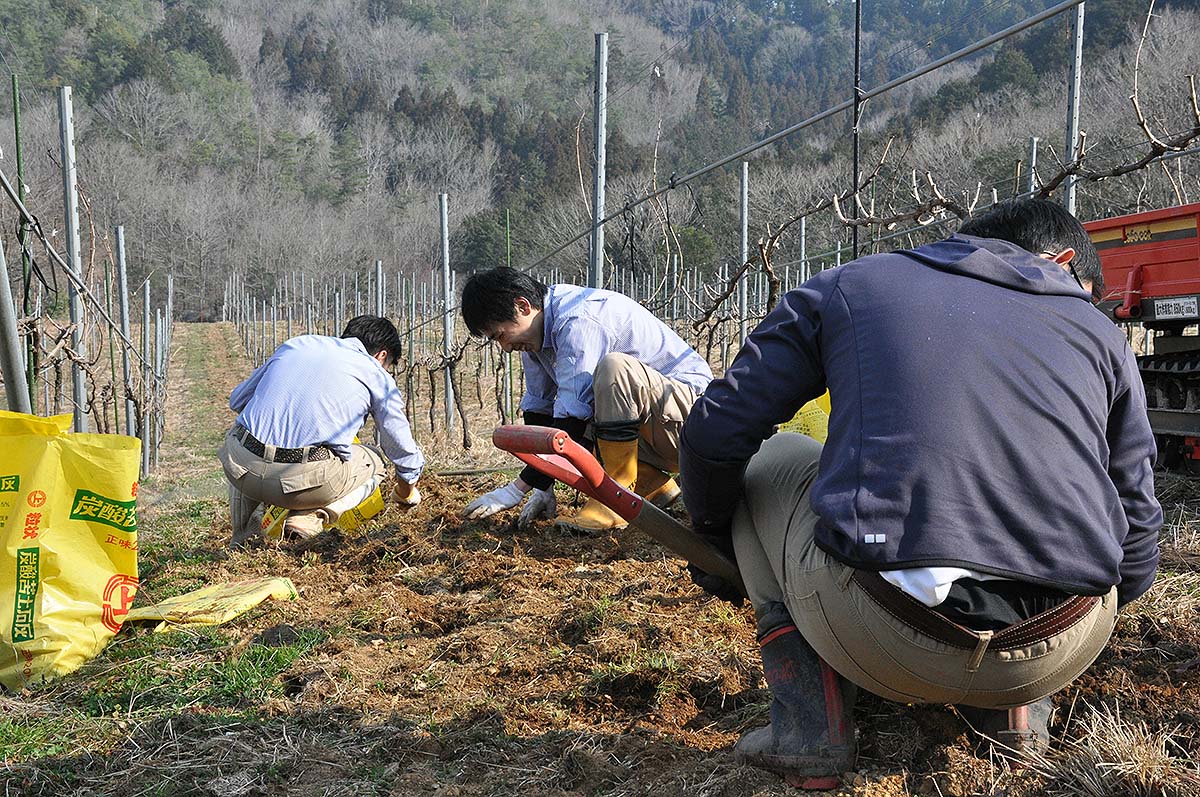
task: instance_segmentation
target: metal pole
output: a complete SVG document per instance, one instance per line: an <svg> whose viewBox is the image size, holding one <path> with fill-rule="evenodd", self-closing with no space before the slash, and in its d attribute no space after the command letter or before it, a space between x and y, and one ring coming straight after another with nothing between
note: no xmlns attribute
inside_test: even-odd
<svg viewBox="0 0 1200 797"><path fill-rule="evenodd" d="M1036 189L1037 180L1036 176L1038 149L1039 138L1035 136L1030 138L1029 159L1026 192L1032 195Z"/></svg>
<svg viewBox="0 0 1200 797"><path fill-rule="evenodd" d="M738 266L739 274L749 258L748 223L748 161L742 161L741 166L740 193L739 203L740 213L740 258ZM748 274L742 272L738 286L739 340L739 345L743 345L748 334Z"/></svg>
<svg viewBox="0 0 1200 797"><path fill-rule="evenodd" d="M800 218L799 238L800 276L801 283L806 282L810 275L809 267L807 263L806 244L806 216Z"/></svg>
<svg viewBox="0 0 1200 797"><path fill-rule="evenodd" d="M444 371L445 419L448 434L454 430L454 415L453 408L454 400L453 383L449 364L451 355L454 335L454 322L451 308L453 304L449 246L448 196L445 192L438 195L440 216L443 306L443 354L446 364Z"/></svg>
<svg viewBox="0 0 1200 797"><path fill-rule="evenodd" d="M117 226L115 231L117 252L117 286L119 297L119 306L121 330L124 337L129 340L130 329L127 270L124 235L123 226ZM136 411L136 404L130 391L131 377L131 366L128 346L122 346L122 355L123 391L125 395L125 412L126 434L131 436L135 434L134 418Z"/></svg>
<svg viewBox="0 0 1200 797"><path fill-rule="evenodd" d="M416 288L414 275L412 288L408 296L409 304L408 314L409 318L409 330L404 336L407 343L406 381L407 397L409 404L409 417L415 417L416 409L415 405L416 397L413 385L413 375L415 371L415 336L413 332L416 316Z"/></svg>
<svg viewBox="0 0 1200 797"><path fill-rule="evenodd" d="M599 220L604 219L605 195L607 73L607 32L595 33L594 142L593 224L591 232L588 287L599 288L604 287L603 259L604 229Z"/></svg>
<svg viewBox="0 0 1200 797"><path fill-rule="evenodd" d="M375 260L375 315L383 318L385 310L384 276L382 260Z"/></svg>
<svg viewBox="0 0 1200 797"><path fill-rule="evenodd" d="M502 353L504 370L503 374L504 394L503 410L506 423L514 423L513 405L512 401L513 385L513 376L512 357L511 353Z"/></svg>
<svg viewBox="0 0 1200 797"><path fill-rule="evenodd" d="M1080 110L1085 3L1081 2L1074 10L1073 25L1073 35L1074 43L1071 78L1069 87L1067 130L1064 151L1067 155L1069 163L1073 163L1079 156L1079 120ZM1076 208L1075 186L1076 182L1074 175L1069 175L1063 183L1063 203L1068 212L1074 215Z"/></svg>
<svg viewBox="0 0 1200 797"><path fill-rule="evenodd" d="M3 376L8 408L14 412L31 413L31 403L30 394L22 361L20 339L17 332L15 307L10 289L7 267L4 256L2 242L0 242L0 345L0 364Z"/></svg>
<svg viewBox="0 0 1200 797"><path fill-rule="evenodd" d="M679 277L679 257L678 253L673 253L671 257L671 274L669 284L669 288L671 295L671 320L673 325L677 323L678 319Z"/></svg>
<svg viewBox="0 0 1200 797"><path fill-rule="evenodd" d="M173 273L167 273L167 298L166 309L164 315L164 343L167 352L167 356L165 362L165 367L169 369L169 352L173 337L174 297L174 280Z"/></svg>
<svg viewBox="0 0 1200 797"><path fill-rule="evenodd" d="M850 218L857 220L859 216L858 210L859 202L858 194L860 161L860 120L862 103L861 70L862 0L855 0L855 24L854 47L852 134L853 165L852 184L854 192ZM857 225L852 225L852 250L853 258L857 259L859 252L859 229Z"/></svg>
<svg viewBox="0 0 1200 797"><path fill-rule="evenodd" d="M24 179L23 151L21 141L21 130L18 78L15 73L11 76L15 149L15 160L17 176L17 192L19 201L24 204L27 194ZM32 272L32 264L29 246L30 226L25 216L21 215L18 230L18 242L21 253L23 281L23 299L22 306L25 317L30 317L32 294L30 283ZM26 360L26 377L29 390L30 406L33 408L39 356L36 326L28 340L28 350Z"/></svg>
<svg viewBox="0 0 1200 797"><path fill-rule="evenodd" d="M150 328L150 286L148 278L143 284L142 297L143 304L142 327L142 351L143 357L142 400L141 415L139 425L139 434L142 446L142 458L141 477L145 478L150 472L150 408L153 384L151 363Z"/></svg>
<svg viewBox="0 0 1200 797"><path fill-rule="evenodd" d="M160 403L162 378L164 370L164 339L162 321L162 308L155 308L155 359L154 376L155 410L152 420L152 428L153 440L151 456L152 467L157 468L163 430Z"/></svg>
<svg viewBox="0 0 1200 797"><path fill-rule="evenodd" d="M109 351L110 369L110 375L113 401L114 423L113 433L120 435L120 410L116 385L115 355L112 330L108 328L106 336ZM112 315L112 308L113 278L109 270L109 263L106 259L104 268L105 311Z"/></svg>
<svg viewBox="0 0 1200 797"><path fill-rule="evenodd" d="M66 256L70 270L81 281L78 204L71 90L71 86L62 86L59 90L60 134L64 196L64 217L67 247ZM73 430L79 432L88 432L86 385L86 377L79 362L87 359L86 345L83 335L83 311L81 295L75 281L69 281L69 315L72 326L71 339L72 350L76 357L72 359L72 378L74 411Z"/></svg>

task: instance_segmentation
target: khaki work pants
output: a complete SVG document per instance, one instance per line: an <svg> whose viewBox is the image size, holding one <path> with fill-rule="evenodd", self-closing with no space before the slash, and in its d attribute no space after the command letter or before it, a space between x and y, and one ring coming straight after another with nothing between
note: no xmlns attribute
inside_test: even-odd
<svg viewBox="0 0 1200 797"><path fill-rule="evenodd" d="M335 456L316 461L300 463L274 463L248 451L234 435L231 429L217 454L230 484L229 499L234 545L260 532L254 517L260 505L265 504L302 512L325 507L371 480L383 477L385 466L381 453L375 447L358 444L352 446L351 460L344 461Z"/></svg>
<svg viewBox="0 0 1200 797"><path fill-rule="evenodd" d="M594 411L594 425L601 427L627 422L639 424L639 459L667 473L678 473L679 443L682 426L698 396L691 386L665 376L630 355L611 353L601 359L593 375Z"/></svg>
<svg viewBox="0 0 1200 797"><path fill-rule="evenodd" d="M918 631L880 606L852 580L853 569L826 554L814 543L817 518L810 503L810 491L817 472L821 444L803 435L783 433L771 437L751 460L744 476L745 493L733 519L733 540L740 570L755 608L773 600L785 603L799 631L825 661L847 679L885 698L902 702L958 703L985 708L1008 708L1027 704L1058 691L1082 673L1099 655L1113 631L1116 608L1115 587L1084 618L1059 634L1021 648L999 651L966 650L945 644Z"/></svg>

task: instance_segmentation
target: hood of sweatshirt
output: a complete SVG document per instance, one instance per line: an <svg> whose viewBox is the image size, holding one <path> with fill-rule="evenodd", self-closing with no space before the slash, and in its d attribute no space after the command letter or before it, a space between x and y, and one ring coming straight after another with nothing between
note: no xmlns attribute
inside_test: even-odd
<svg viewBox="0 0 1200 797"><path fill-rule="evenodd" d="M1090 302L1091 297L1062 266L1003 240L955 234L947 239L906 251L898 252L933 268L995 284L1030 294L1071 296Z"/></svg>

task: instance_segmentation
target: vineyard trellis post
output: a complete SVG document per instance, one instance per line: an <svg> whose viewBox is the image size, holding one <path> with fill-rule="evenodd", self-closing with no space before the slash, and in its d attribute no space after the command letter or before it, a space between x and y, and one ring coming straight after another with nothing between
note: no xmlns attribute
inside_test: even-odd
<svg viewBox="0 0 1200 797"><path fill-rule="evenodd" d="M375 315L379 317L383 317L385 313L385 296L383 264L381 259L375 260L375 276L374 280L375 296Z"/></svg>
<svg viewBox="0 0 1200 797"><path fill-rule="evenodd" d="M172 272L168 272L167 277L167 296L164 322L165 345L169 356L170 347L172 342L173 336L174 300L174 277Z"/></svg>
<svg viewBox="0 0 1200 797"><path fill-rule="evenodd" d="M1039 138L1033 135L1030 139L1028 171L1026 185L1026 190L1028 194L1033 194L1037 186L1037 162Z"/></svg>
<svg viewBox="0 0 1200 797"><path fill-rule="evenodd" d="M455 400L451 366L454 332L453 334L454 321L452 312L453 298L449 250L448 194L441 192L438 196L439 207L442 292L443 348L442 353L445 361L444 378L444 390L445 400L444 404L447 435L452 434L454 427L454 404Z"/></svg>
<svg viewBox="0 0 1200 797"><path fill-rule="evenodd" d="M115 231L117 254L117 285L121 331L125 339L130 339L128 283L124 230L123 225L117 225ZM125 422L126 434L133 436L135 432L136 403L130 390L131 380L131 366L128 346L122 345L122 370L123 378L122 391L125 396Z"/></svg>
<svg viewBox="0 0 1200 797"><path fill-rule="evenodd" d="M739 269L746 263L749 257L748 214L748 160L741 162L740 179L739 206L740 243L739 252ZM738 288L739 338L739 345L744 344L748 331L748 280L745 274L740 274Z"/></svg>
<svg viewBox="0 0 1200 797"><path fill-rule="evenodd" d="M159 409L161 400L160 389L164 367L164 334L161 308L155 308L154 340L155 344L152 388L154 397L152 404L151 428L152 434L151 468L157 469L159 461L159 451L163 434L162 415Z"/></svg>
<svg viewBox="0 0 1200 797"><path fill-rule="evenodd" d="M799 280L801 284L807 281L811 276L811 271L807 260L806 217L801 217L799 224L799 259L800 273Z"/></svg>
<svg viewBox="0 0 1200 797"><path fill-rule="evenodd" d="M11 77L15 160L17 180L17 196L19 202L24 203L27 195L24 177L24 166L21 130L20 102L18 77L14 72ZM31 317L31 293L29 289L32 272L32 260L30 250L30 240L31 228L28 220L21 214L17 232L18 245L21 252L23 284L24 288L22 306L25 317ZM39 358L38 330L35 325L28 338L26 360L26 379L29 392L30 407L35 409L36 402L35 398ZM33 317L40 316L40 309Z"/></svg>
<svg viewBox="0 0 1200 797"><path fill-rule="evenodd" d="M1069 87L1067 129L1064 153L1068 163L1072 163L1079 158L1079 136L1083 40L1084 31L1085 3L1081 2L1074 8L1073 23L1073 52L1071 77ZM1067 176L1063 184L1063 203L1068 212L1074 215L1076 210L1076 178L1073 174Z"/></svg>
<svg viewBox="0 0 1200 797"><path fill-rule="evenodd" d="M607 32L595 33L594 94L594 156L592 224L587 285L593 288L604 288L604 228L601 222L605 216L606 123L607 107Z"/></svg>
<svg viewBox="0 0 1200 797"><path fill-rule="evenodd" d="M150 327L150 285L148 277L142 287L142 352L143 358L142 399L139 426L139 434L142 444L142 459L141 478L145 478L150 472L150 413L152 373L151 366Z"/></svg>
<svg viewBox="0 0 1200 797"><path fill-rule="evenodd" d="M15 306L10 288L2 241L0 241L0 357L7 401L9 409L16 412L31 413L30 393L26 381L26 374L22 363L20 338L17 330Z"/></svg>
<svg viewBox="0 0 1200 797"><path fill-rule="evenodd" d="M59 91L60 138L64 195L64 222L67 246L66 258L69 269L82 282L82 275L79 233L79 219L71 86L61 86ZM83 333L83 316L82 299L76 280L70 280L68 285L72 373L73 429L77 432L88 432L86 379L81 363L86 360L86 345Z"/></svg>

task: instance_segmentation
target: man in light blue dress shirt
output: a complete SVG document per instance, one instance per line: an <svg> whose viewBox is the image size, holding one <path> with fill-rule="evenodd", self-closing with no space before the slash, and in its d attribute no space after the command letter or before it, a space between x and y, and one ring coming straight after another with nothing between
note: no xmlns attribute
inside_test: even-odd
<svg viewBox="0 0 1200 797"><path fill-rule="evenodd" d="M461 303L463 317L471 333L496 341L505 352L521 351L526 391L520 406L526 423L566 429L578 442L585 442L590 428L605 471L619 483L663 507L679 496L679 489L670 474L678 471L679 432L695 400L714 377L707 363L687 343L640 304L619 293L565 284L546 286L524 272L502 267L473 275L464 286ZM468 517L479 518L516 506L531 489L535 492L518 519L522 526L540 516L553 517L556 512L552 480L528 466L516 480L473 501L465 510ZM558 526L589 532L623 527L626 521L593 498L573 517L558 517Z"/></svg>
<svg viewBox="0 0 1200 797"><path fill-rule="evenodd" d="M425 460L413 437L400 391L386 368L397 360L402 343L393 323L373 315L351 318L341 338L315 335L298 336L285 342L230 395L230 408L239 414L218 454L230 484L230 503L233 532L231 545L238 546L261 532L253 515L262 503L290 509L284 528L284 538L311 538L370 494L384 477L384 455L395 464L397 476L391 495L401 506L415 506L421 498L416 486ZM373 417L379 432L379 448L352 442L368 414Z"/></svg>

